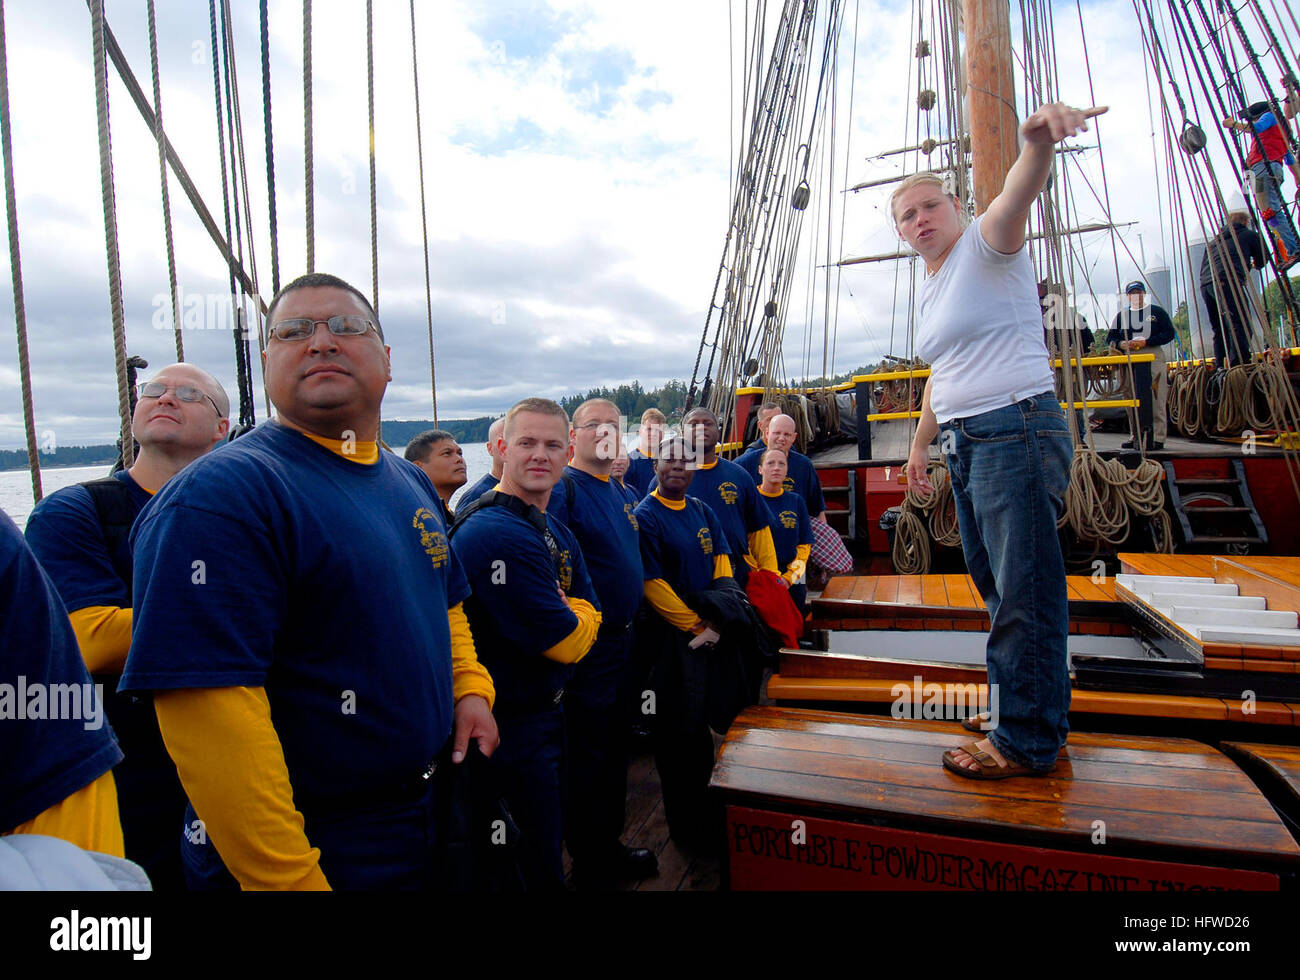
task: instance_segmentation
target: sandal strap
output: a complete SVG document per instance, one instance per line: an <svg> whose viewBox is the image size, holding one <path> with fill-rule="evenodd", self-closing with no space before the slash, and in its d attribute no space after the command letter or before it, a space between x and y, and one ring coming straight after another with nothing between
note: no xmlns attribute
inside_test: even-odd
<svg viewBox="0 0 1300 980"><path fill-rule="evenodd" d="M961 750L965 752L970 756L980 769L989 768L995 770L1007 768L998 764L995 758L985 751L978 748L977 743L973 741L961 746Z"/></svg>

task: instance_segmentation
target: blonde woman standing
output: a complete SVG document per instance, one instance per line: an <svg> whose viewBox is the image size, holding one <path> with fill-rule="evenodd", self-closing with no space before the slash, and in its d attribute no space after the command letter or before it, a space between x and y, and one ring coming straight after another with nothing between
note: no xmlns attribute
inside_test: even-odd
<svg viewBox="0 0 1300 980"><path fill-rule="evenodd" d="M902 182L891 197L891 211L899 234L926 262L926 276L920 292L916 350L932 367L907 468L909 480L927 488L928 446L940 432L956 501L963 549L968 568L992 618L987 650L988 679L997 716L962 723L986 737L943 754L943 766L958 775L981 780L1050 773L1067 738L1070 689L1066 648L1068 616L1064 562L1056 529L1067 485L1072 444L1044 344L1035 273L1025 243L1029 211L1048 178L1056 143L1089 127L1084 120L1105 110L1081 111L1057 103L1040 108L1019 127L1022 147L998 197L968 226L961 203L946 190L939 174L917 174Z"/></svg>

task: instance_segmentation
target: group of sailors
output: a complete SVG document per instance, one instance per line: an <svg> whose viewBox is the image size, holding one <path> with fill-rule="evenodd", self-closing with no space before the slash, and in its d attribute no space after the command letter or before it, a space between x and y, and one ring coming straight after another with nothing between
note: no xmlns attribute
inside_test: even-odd
<svg viewBox="0 0 1300 980"><path fill-rule="evenodd" d="M707 408L688 412L676 436L656 409L642 415L639 452L624 454L618 407L592 398L568 416L555 401L527 397L491 426L492 472L449 504L466 479L461 447L438 429L415 438L402 458L379 446L379 409L392 370L379 319L365 295L333 275L308 274L287 285L270 304L263 378L277 417L229 443L229 401L217 380L193 364L171 365L140 386L132 425L140 451L129 470L53 493L35 508L24 535L0 515L0 633L6 673L0 679L0 842L41 834L140 864L158 889L446 888L450 872L447 788L468 768L499 808L474 806L472 851L501 845L512 855L494 886L564 889L563 845L571 854L575 886L600 889L657 872L654 853L623 844L630 719L640 717L651 729L670 834L687 849L717 850L721 819L707 793L718 722L757 694L752 649L772 639L744 593L749 579L773 581L802 610L815 521L826 517L814 466L794 448L796 423L770 404L759 415L760 438L734 463L718 456L719 422ZM36 690L91 682L102 689L111 725L17 702ZM721 651L738 667L743 695L719 698ZM503 819L474 824L484 808Z"/></svg>

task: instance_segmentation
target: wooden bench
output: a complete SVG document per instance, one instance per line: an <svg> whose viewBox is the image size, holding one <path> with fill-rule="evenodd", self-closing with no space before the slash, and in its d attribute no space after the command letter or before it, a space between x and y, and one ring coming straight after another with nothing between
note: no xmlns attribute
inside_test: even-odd
<svg viewBox="0 0 1300 980"><path fill-rule="evenodd" d="M829 668L823 675L800 671L801 675L775 674L770 677L766 688L768 697L778 702L855 703L873 705L889 705L898 700L898 684L911 685L914 676L922 676L925 683L972 683L983 686L986 676L984 669L891 661L887 667L884 663L862 665L862 674L855 676L831 672L847 661L867 658L845 658L841 663ZM1188 721L1233 722L1300 727L1300 703L1257 701L1246 708L1242 702L1222 698L1076 689L1071 692L1071 715L1105 715L1138 718L1166 718ZM801 651L808 660L814 655Z"/></svg>
<svg viewBox="0 0 1300 980"><path fill-rule="evenodd" d="M968 574L930 574L896 576L838 576L830 580L819 596L812 599L812 629L850 630L879 629L983 631L989 629L989 618L982 599ZM1070 632L1103 635L1130 635L1128 626L1119 622L1112 579L1097 584L1085 576L1068 576L1067 580L1071 621Z"/></svg>
<svg viewBox="0 0 1300 980"><path fill-rule="evenodd" d="M1225 742L1220 746L1231 757L1263 787L1267 795L1292 822L1295 827L1300 828L1300 747L1238 742Z"/></svg>
<svg viewBox="0 0 1300 980"><path fill-rule="evenodd" d="M1247 776L1215 749L1184 739L1072 734L1056 770L1047 777L984 782L966 779L941 769L941 754L971 737L951 722L908 721L777 707L756 707L743 712L728 733L710 782L727 807L727 881L737 890L1176 890L1206 888L1271 890L1300 873L1300 847Z"/></svg>

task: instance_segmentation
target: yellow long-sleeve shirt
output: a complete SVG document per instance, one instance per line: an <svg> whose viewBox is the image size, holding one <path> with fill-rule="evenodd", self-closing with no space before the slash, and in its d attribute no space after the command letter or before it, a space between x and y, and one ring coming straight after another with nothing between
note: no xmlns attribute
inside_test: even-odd
<svg viewBox="0 0 1300 980"><path fill-rule="evenodd" d="M118 857L125 857L123 833L120 821L115 782L111 770L31 819L6 832L17 834L36 834L59 838L85 849Z"/></svg>

